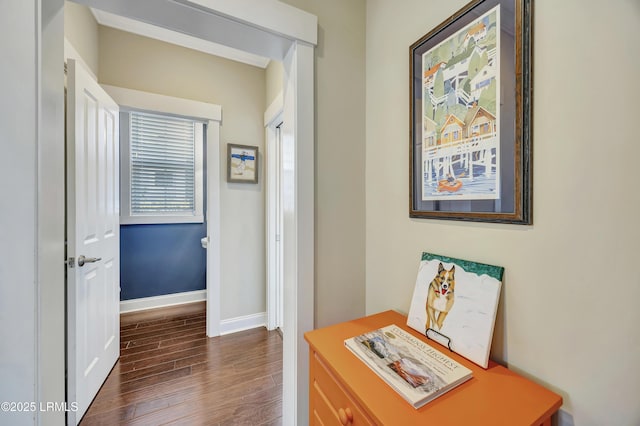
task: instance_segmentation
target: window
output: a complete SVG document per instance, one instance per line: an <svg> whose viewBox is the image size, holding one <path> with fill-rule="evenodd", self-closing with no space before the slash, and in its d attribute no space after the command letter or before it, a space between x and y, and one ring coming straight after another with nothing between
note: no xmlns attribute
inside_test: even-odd
<svg viewBox="0 0 640 426"><path fill-rule="evenodd" d="M147 112L131 111L122 113L121 118L121 198L121 223L126 224L177 223L203 222L203 182L203 123L189 119Z"/></svg>

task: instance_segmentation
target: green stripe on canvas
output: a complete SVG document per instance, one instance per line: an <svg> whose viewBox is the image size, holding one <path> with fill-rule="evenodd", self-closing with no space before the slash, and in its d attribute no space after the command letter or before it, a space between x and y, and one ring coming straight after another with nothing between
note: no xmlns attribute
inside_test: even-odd
<svg viewBox="0 0 640 426"><path fill-rule="evenodd" d="M500 281L502 281L504 271L503 267L485 264L444 256L423 252L422 255L422 261L438 260L447 263L454 263L462 267L465 271L474 273L478 275L482 275L485 274Z"/></svg>

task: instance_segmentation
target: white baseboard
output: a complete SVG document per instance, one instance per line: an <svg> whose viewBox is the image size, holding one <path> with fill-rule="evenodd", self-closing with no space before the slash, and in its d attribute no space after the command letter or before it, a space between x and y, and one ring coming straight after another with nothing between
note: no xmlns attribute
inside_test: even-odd
<svg viewBox="0 0 640 426"><path fill-rule="evenodd" d="M220 335L229 334L254 328L266 326L266 311L261 313L258 313L244 316L232 318L220 321Z"/></svg>
<svg viewBox="0 0 640 426"><path fill-rule="evenodd" d="M200 301L206 301L206 290L199 290L197 291L186 292L157 296L137 299L125 300L120 302L120 313L132 312L137 311L170 306Z"/></svg>
<svg viewBox="0 0 640 426"><path fill-rule="evenodd" d="M557 425L560 426L574 426L574 419L572 415L565 411L561 409L557 411L557 413L553 416L557 418Z"/></svg>

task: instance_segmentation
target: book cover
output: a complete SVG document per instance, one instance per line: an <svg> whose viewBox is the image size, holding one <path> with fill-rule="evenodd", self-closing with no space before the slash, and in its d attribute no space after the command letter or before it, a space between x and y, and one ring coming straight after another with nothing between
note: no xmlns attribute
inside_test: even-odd
<svg viewBox="0 0 640 426"><path fill-rule="evenodd" d="M472 371L457 362L424 342L418 339L395 325L391 325L345 340L345 345L370 368L415 408L418 408L457 386L472 377Z"/></svg>
<svg viewBox="0 0 640 426"><path fill-rule="evenodd" d="M419 268L416 282L407 320L408 325L484 368L487 369L504 268L500 267L427 253L423 253Z"/></svg>

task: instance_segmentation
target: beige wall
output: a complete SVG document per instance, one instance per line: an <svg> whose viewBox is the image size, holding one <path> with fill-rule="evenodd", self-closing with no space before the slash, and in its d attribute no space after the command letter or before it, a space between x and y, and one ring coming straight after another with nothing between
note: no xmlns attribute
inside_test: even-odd
<svg viewBox="0 0 640 426"><path fill-rule="evenodd" d="M316 326L322 326L364 315L365 276L364 271L365 236L364 232L365 210L365 138L364 134L365 104L365 0L328 0L324 1L302 0L288 0L284 2L318 16L318 44L315 55L316 137L316 254L316 299Z"/></svg>
<svg viewBox="0 0 640 426"><path fill-rule="evenodd" d="M466 1L407 0L399 3L382 0L367 0L366 227L366 311L371 313L392 308L407 312L422 250L504 266L507 270L492 355L564 396L561 425L640 424L640 363L640 308L640 279L636 268L640 251L640 227L637 220L640 203L636 171L640 150L636 120L640 90L640 56L636 55L640 41L640 10L634 1L614 0L601 6L576 0L535 2L534 73L534 226L521 226L408 219L408 46L464 5ZM584 23L597 25L591 36L584 37Z"/></svg>
<svg viewBox="0 0 640 426"><path fill-rule="evenodd" d="M265 100L265 71L261 68L247 65L106 27L99 26L99 79L100 83L222 105L223 119L220 135L221 187L221 252L222 278L221 318L226 319L263 312L266 308L265 277L264 160L264 134L263 119ZM260 176L258 185L226 183L226 155L227 143L257 145L260 150Z"/></svg>
<svg viewBox="0 0 640 426"><path fill-rule="evenodd" d="M280 62L271 60L265 70L265 82L266 86L265 109L268 108L275 99L283 90L283 83L284 73L283 64Z"/></svg>
<svg viewBox="0 0 640 426"><path fill-rule="evenodd" d="M64 31L65 37L72 45L93 73L96 76L99 70L98 47L98 25L93 15L88 7L68 1L64 2Z"/></svg>

